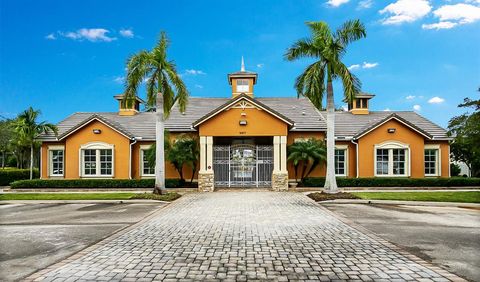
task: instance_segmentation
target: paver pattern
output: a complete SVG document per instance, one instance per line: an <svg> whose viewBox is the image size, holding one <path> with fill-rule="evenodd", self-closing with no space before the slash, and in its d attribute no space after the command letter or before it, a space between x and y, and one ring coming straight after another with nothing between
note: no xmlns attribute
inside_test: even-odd
<svg viewBox="0 0 480 282"><path fill-rule="evenodd" d="M287 192L218 192L188 194L161 211L148 221L99 246L92 251L40 277L45 281L177 281L212 280L249 281L253 280L292 281L403 281L407 280L428 281L451 281L452 277L434 267L430 268L407 256L376 239L344 223L302 194Z"/></svg>

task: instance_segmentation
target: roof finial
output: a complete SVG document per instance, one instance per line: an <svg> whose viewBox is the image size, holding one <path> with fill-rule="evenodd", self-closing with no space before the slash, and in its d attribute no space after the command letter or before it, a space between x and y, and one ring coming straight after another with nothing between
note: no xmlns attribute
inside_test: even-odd
<svg viewBox="0 0 480 282"><path fill-rule="evenodd" d="M244 59L242 55L241 66L241 71L244 72L245 72L245 70Z"/></svg>

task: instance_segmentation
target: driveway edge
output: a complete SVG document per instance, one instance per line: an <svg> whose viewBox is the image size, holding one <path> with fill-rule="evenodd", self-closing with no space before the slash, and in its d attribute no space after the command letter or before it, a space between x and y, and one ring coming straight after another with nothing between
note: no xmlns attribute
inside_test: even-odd
<svg viewBox="0 0 480 282"><path fill-rule="evenodd" d="M469 281L449 271L441 266L428 262L412 254L401 247L387 240L380 237L373 232L366 228L357 224L353 221L347 218L337 214L331 211L324 207L320 203L308 198L324 210L340 221L346 224L352 228L362 233L366 236L378 242L388 248L406 257L414 262L435 272L453 281L463 281L467 282Z"/></svg>
<svg viewBox="0 0 480 282"><path fill-rule="evenodd" d="M337 199L335 200L320 201L316 203L323 204L375 204L398 205L421 206L446 207L472 208L480 208L480 204L474 203L450 202L440 202L418 201L410 201L388 200L376 200L354 199Z"/></svg>
<svg viewBox="0 0 480 282"><path fill-rule="evenodd" d="M119 237L140 225L142 225L162 211L167 208L171 206L174 202L167 202L167 204L157 210L153 211L141 220L133 224L120 229L115 232L108 237L104 238L97 242L67 257L56 262L45 268L39 270L20 280L23 281L40 281L46 278L45 275L64 266L89 253L103 246L107 243Z"/></svg>

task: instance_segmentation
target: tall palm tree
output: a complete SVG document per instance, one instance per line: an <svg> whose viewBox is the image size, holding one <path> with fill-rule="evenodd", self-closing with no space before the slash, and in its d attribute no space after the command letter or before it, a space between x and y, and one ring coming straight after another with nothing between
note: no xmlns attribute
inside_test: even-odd
<svg viewBox="0 0 480 282"><path fill-rule="evenodd" d="M23 144L30 146L30 179L34 178L33 177L34 148L37 138L43 133L47 134L51 130L56 136L58 132L57 127L53 124L48 123L44 122L37 123L37 117L41 114L40 110L34 110L31 106L28 109L19 114L15 123L15 130L18 134L19 139L21 139Z"/></svg>
<svg viewBox="0 0 480 282"><path fill-rule="evenodd" d="M156 140L157 144L164 144L164 121L168 116L174 103L178 102L179 108L181 112L185 111L189 95L186 87L184 83L177 72L175 63L167 58L167 49L170 43L163 31L156 46L150 51L143 50L129 58L127 62L127 72L125 86L125 103L130 104L134 102L139 86L146 80L147 103L149 107L155 106L156 114ZM165 163L164 146L156 146L155 184L154 193L161 194L165 194Z"/></svg>
<svg viewBox="0 0 480 282"><path fill-rule="evenodd" d="M306 25L310 28L311 36L297 41L286 51L285 58L290 61L296 60L302 58L314 58L316 61L308 66L302 74L297 77L295 85L298 94L309 98L316 107L321 109L325 90L327 95L327 169L325 185L326 191L330 193L337 193L338 189L335 176L334 161L334 142L335 109L334 105L333 80L338 79L342 81L344 93L344 98L350 103L360 91L361 87L361 83L358 78L351 73L342 61L343 56L345 55L347 46L352 42L360 39L366 37L366 31L364 25L358 20L351 20L346 22L333 33L326 22L307 22Z"/></svg>

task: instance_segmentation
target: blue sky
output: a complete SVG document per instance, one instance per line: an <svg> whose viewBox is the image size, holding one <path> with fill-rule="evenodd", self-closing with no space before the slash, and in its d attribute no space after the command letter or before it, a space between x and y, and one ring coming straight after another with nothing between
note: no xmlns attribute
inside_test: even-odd
<svg viewBox="0 0 480 282"><path fill-rule="evenodd" d="M226 73L239 70L241 55L245 57L246 69L260 73L254 95L265 97L296 96L293 86L295 78L311 61L286 62L283 58L285 51L295 40L309 35L304 21L327 21L333 29L348 19L359 19L367 25L367 38L354 43L349 48L344 61L363 82L363 90L377 95L371 103L373 110L414 110L445 127L452 116L461 112L456 106L467 96L477 98L480 79L480 0L381 0L249 1L42 1L4 0L0 2L0 116L13 117L30 105L41 110L43 119L56 123L76 111L116 111L117 105L112 96L122 92L125 62L129 55L153 46L161 30L165 30L172 41L168 56L175 61L192 96L213 97L228 97L230 93ZM341 87L337 84L335 88L337 105L341 105Z"/></svg>

